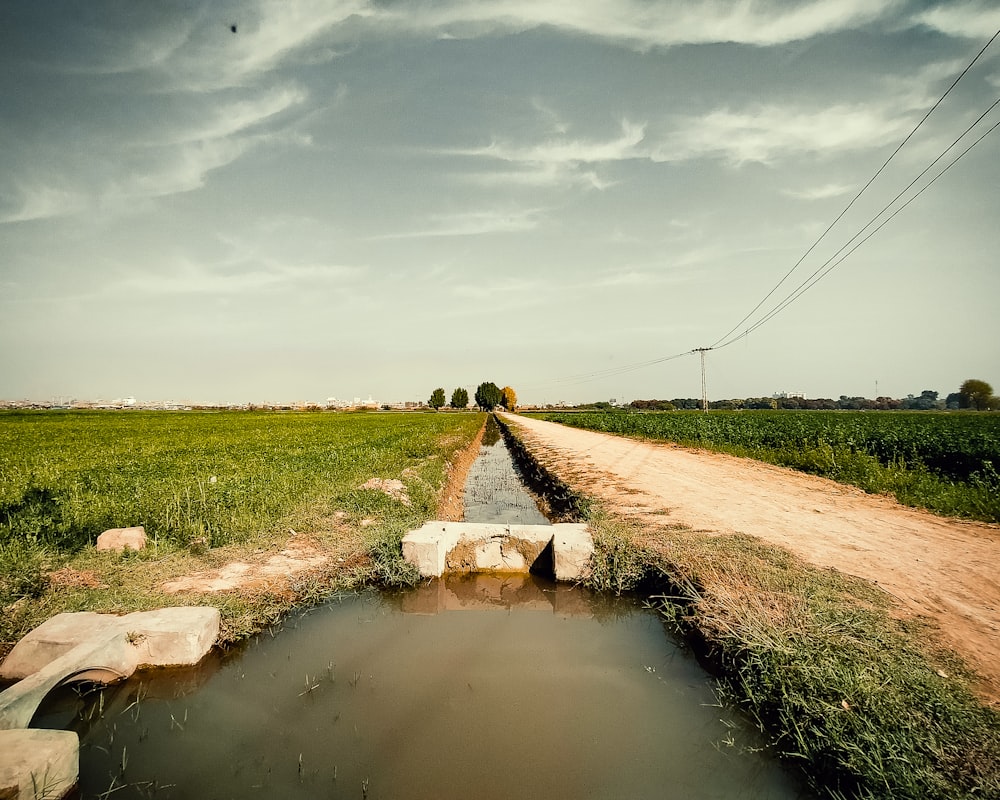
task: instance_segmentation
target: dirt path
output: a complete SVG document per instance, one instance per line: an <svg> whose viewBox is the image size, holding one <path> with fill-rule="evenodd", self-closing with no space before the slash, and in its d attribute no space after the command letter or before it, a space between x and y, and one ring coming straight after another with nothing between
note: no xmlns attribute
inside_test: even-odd
<svg viewBox="0 0 1000 800"><path fill-rule="evenodd" d="M817 566L833 568L877 583L909 611L936 621L944 639L985 678L984 694L995 704L1000 698L1000 527L940 518L829 480L746 459L581 430L528 418L506 416L520 431L537 459L576 489L596 497L613 510L630 514L657 513L657 524L675 524L710 533L745 533L785 547Z"/></svg>

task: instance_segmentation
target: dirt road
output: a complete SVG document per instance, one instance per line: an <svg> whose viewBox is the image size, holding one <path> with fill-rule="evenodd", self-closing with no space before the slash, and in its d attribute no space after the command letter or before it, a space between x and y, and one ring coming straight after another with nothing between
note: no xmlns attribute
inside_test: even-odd
<svg viewBox="0 0 1000 800"><path fill-rule="evenodd" d="M576 429L524 417L504 416L518 428L537 459L574 488L599 499L611 509L635 515L656 512L657 525L666 522L710 533L744 533L783 546L817 566L833 568L877 583L908 611L935 620L944 639L984 677L983 693L995 704L1000 700L1000 527L941 518L829 480L746 459Z"/></svg>

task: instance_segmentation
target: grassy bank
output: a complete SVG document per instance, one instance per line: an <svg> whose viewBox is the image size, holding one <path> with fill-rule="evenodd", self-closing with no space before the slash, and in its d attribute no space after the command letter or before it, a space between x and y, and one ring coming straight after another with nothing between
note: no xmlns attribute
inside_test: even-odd
<svg viewBox="0 0 1000 800"><path fill-rule="evenodd" d="M412 578L398 559L399 540L407 530L434 516L450 459L475 436L483 421L481 414L371 413L10 412L0 416L0 654L30 628L57 612L71 610L121 612L188 603L218 605L223 613L223 639L236 640L273 621L294 604L314 599L323 593L375 580L390 583ZM308 569L294 580L212 595L164 593L160 585L166 580L223 566L233 560L255 563L290 544L330 556L328 563ZM99 553L91 546L103 529L143 524L151 543L143 552ZM360 488L371 478L401 480L406 489L405 502L380 490Z"/></svg>
<svg viewBox="0 0 1000 800"><path fill-rule="evenodd" d="M933 648L933 632L892 617L888 596L866 583L831 570L815 569L783 550L744 536L710 536L606 516L597 509L590 520L598 550L592 584L600 590L640 590L691 643L705 665L719 677L721 696L754 718L781 759L800 769L815 792L824 797L894 798L1000 798L1000 717L976 700L960 662L944 650Z"/></svg>
<svg viewBox="0 0 1000 800"><path fill-rule="evenodd" d="M809 411L777 411L715 411L708 413L689 411L634 413L622 411L603 413L547 413L537 416L572 426L647 439L669 441L755 459L827 477L872 493L892 495L901 503L946 515L1000 523L1000 413L973 413Z"/></svg>

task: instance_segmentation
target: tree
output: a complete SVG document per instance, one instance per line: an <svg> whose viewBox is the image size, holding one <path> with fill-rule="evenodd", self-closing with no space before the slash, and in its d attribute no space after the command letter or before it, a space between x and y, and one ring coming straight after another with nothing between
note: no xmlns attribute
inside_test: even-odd
<svg viewBox="0 0 1000 800"><path fill-rule="evenodd" d="M501 402L505 409L509 412L515 411L517 403L517 397L515 392L511 386L505 386L501 391Z"/></svg>
<svg viewBox="0 0 1000 800"><path fill-rule="evenodd" d="M445 405L445 393L443 388L437 388L432 393L428 402L429 406L436 410Z"/></svg>
<svg viewBox="0 0 1000 800"><path fill-rule="evenodd" d="M989 383L977 379L968 379L962 383L959 392L960 407L978 410L985 410L990 407L993 396L993 390Z"/></svg>
<svg viewBox="0 0 1000 800"><path fill-rule="evenodd" d="M483 382L478 387L475 394L475 402L479 408L485 411L491 411L502 402L502 394L500 389L494 382Z"/></svg>
<svg viewBox="0 0 1000 800"><path fill-rule="evenodd" d="M462 409L467 408L469 400L468 393L466 389L459 387L453 391L451 398L450 407L457 409Z"/></svg>

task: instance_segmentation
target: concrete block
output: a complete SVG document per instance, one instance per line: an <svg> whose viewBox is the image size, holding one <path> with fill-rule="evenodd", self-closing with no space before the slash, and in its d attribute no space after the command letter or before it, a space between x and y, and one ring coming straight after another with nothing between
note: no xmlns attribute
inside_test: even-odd
<svg viewBox="0 0 1000 800"><path fill-rule="evenodd" d="M0 680L20 680L36 672L72 650L84 642L107 636L114 627L119 617L91 612L76 612L55 615L21 639L0 665Z"/></svg>
<svg viewBox="0 0 1000 800"><path fill-rule="evenodd" d="M444 572L446 558L449 550L453 549L460 536L460 532L453 527L454 523L431 521L426 523L420 528L405 535L402 541L402 551L404 559L418 568L421 575L425 577L438 577Z"/></svg>
<svg viewBox="0 0 1000 800"><path fill-rule="evenodd" d="M119 629L124 631L137 652L137 666L180 666L197 664L213 646L218 636L221 618L219 610L213 607L177 607L144 612L138 612L118 618Z"/></svg>
<svg viewBox="0 0 1000 800"><path fill-rule="evenodd" d="M0 666L0 680L20 680L42 669L52 662L83 644L111 639L118 634L126 637L134 652L135 666L173 666L197 664L213 646L218 635L220 620L219 610L211 607L174 607L120 616L83 612L57 614L20 640Z"/></svg>
<svg viewBox="0 0 1000 800"><path fill-rule="evenodd" d="M553 538L553 555L555 576L558 581L579 581L586 575L594 549L593 540L584 523L564 523L553 526L555 530Z"/></svg>
<svg viewBox="0 0 1000 800"><path fill-rule="evenodd" d="M2 676L19 681L0 694L0 730L27 728L35 711L48 692L65 681L84 679L109 682L130 676L140 666L179 666L196 664L213 646L218 634L220 617L217 608L181 608L136 613L120 617L88 613L58 615L29 634L17 644L2 665Z"/></svg>
<svg viewBox="0 0 1000 800"><path fill-rule="evenodd" d="M79 774L79 742L75 732L31 729L0 730L0 797L4 800L56 800L65 796L76 785Z"/></svg>
<svg viewBox="0 0 1000 800"><path fill-rule="evenodd" d="M146 546L146 535L143 526L109 529L100 534L97 539L96 550L107 550L122 551L126 549L141 550Z"/></svg>
<svg viewBox="0 0 1000 800"><path fill-rule="evenodd" d="M548 547L552 545L555 577L560 580L580 580L593 552L592 540L583 523L551 525L522 525L498 523L474 523L433 521L403 537L403 556L410 563L415 565L423 577L439 577L445 573L466 573L485 572L514 573L529 572Z"/></svg>

